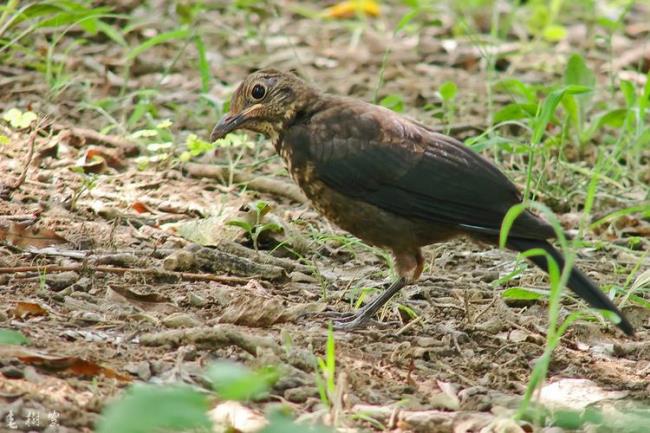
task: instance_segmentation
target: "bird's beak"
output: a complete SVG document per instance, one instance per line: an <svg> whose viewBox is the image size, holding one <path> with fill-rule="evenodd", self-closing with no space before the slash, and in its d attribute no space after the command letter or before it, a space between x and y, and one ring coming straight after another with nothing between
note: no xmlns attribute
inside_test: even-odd
<svg viewBox="0 0 650 433"><path fill-rule="evenodd" d="M242 127L243 124L248 120L253 117L253 112L258 108L259 104L256 104L238 113L230 113L223 117L213 129L210 136L211 143L219 139L223 138L231 132Z"/></svg>

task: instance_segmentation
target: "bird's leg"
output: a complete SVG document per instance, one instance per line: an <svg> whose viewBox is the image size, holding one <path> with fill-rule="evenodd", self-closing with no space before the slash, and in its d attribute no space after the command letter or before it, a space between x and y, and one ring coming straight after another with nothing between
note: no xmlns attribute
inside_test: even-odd
<svg viewBox="0 0 650 433"><path fill-rule="evenodd" d="M403 277L399 277L386 289L378 296L355 313L347 315L339 320L334 322L334 327L337 329L354 329L364 325L378 312L385 303L389 300L402 288L407 284L407 280Z"/></svg>
<svg viewBox="0 0 650 433"><path fill-rule="evenodd" d="M422 272L424 264L424 260L419 247L418 249L405 252L394 251L396 269L399 276L388 288L377 297L354 314L335 322L334 327L338 329L345 329L350 330L364 325L403 287L416 281Z"/></svg>

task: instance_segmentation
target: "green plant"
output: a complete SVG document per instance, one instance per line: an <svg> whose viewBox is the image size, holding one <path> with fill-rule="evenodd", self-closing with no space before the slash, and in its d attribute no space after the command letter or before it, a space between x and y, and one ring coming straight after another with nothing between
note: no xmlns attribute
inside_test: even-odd
<svg viewBox="0 0 650 433"><path fill-rule="evenodd" d="M149 433L171 431L213 431L212 421L207 415L211 405L208 394L198 388L182 384L160 386L138 384L130 387L123 397L105 407L97 426L97 433L112 433L118 431L122 433ZM214 390L221 399L227 400L246 401L264 398L278 378L278 371L273 367L265 367L254 371L234 362L222 361L211 364L205 371L205 377L211 383ZM284 411L275 409L267 414L267 425L260 432L265 433L332 433L325 426L296 424Z"/></svg>
<svg viewBox="0 0 650 433"><path fill-rule="evenodd" d="M98 175L91 173L84 173L82 167L74 167L70 169L77 173L81 176L81 183L73 192L72 196L70 200L70 210L75 210L77 205L78 201L84 193L90 191L96 187L98 179Z"/></svg>
<svg viewBox="0 0 650 433"><path fill-rule="evenodd" d="M152 165L163 168L169 166L173 161L173 151L175 147L174 138L170 130L172 122L168 120L164 120L157 123L153 128L147 129L140 129L131 134L131 138L139 143L144 149L144 154L135 159L139 169L144 170Z"/></svg>
<svg viewBox="0 0 650 433"><path fill-rule="evenodd" d="M112 433L118 431L122 433L152 433L158 431L184 431L192 429L202 429L208 432L212 425L207 415L209 407L207 395L192 387L185 385L169 385L165 386L136 384L128 389L123 397L105 408L97 425L97 433Z"/></svg>
<svg viewBox="0 0 650 433"><path fill-rule="evenodd" d="M380 105L399 113L404 112L404 102L403 98L399 95L395 94L390 94L381 99L379 102Z"/></svg>
<svg viewBox="0 0 650 433"><path fill-rule="evenodd" d="M318 371L315 378L320 397L322 403L329 408L332 408L336 397L336 360L335 343L332 325L330 323L328 330L325 354L325 358L317 357Z"/></svg>
<svg viewBox="0 0 650 433"><path fill-rule="evenodd" d="M541 386L547 375L552 354L569 326L577 320L585 316L583 311L573 312L560 322L560 301L563 290L567 282L573 266L574 254L554 213L544 205L532 202L513 206L504 217L500 233L499 242L501 248L505 247L507 240L508 234L514 222L521 213L530 208L542 213L547 220L552 226L558 239L565 262L563 269L560 269L554 258L541 248L534 249L521 253L521 257L544 256L548 263L548 270L550 285L547 332L546 343L544 352L536 362L532 372L522 401L515 417L520 418L527 412L536 389ZM620 319L616 315L610 312L600 312L616 324ZM525 297L530 297L528 292Z"/></svg>
<svg viewBox="0 0 650 433"><path fill-rule="evenodd" d="M241 219L230 220L226 223L229 225L236 226L241 228L247 232L251 239L255 250L258 251L259 247L259 243L258 242L261 235L266 232L280 233L284 229L276 223L272 222L264 222L264 218L271 209L271 206L265 201L260 200L249 206L255 213L255 221L251 222Z"/></svg>
<svg viewBox="0 0 650 433"><path fill-rule="evenodd" d="M0 345L25 345L30 343L27 337L26 337L19 331L14 330L10 329L0 329Z"/></svg>
<svg viewBox="0 0 650 433"><path fill-rule="evenodd" d="M204 373L211 383L213 388L221 398L228 400L244 401L257 400L268 396L268 391L278 379L279 375L277 369L271 366L252 371L241 365L236 363L225 361L220 361L210 365Z"/></svg>
<svg viewBox="0 0 650 433"><path fill-rule="evenodd" d="M31 126L38 118L36 114L30 111L23 112L16 108L12 108L3 113L2 119L9 123L12 128L18 130L22 130L27 128Z"/></svg>
<svg viewBox="0 0 650 433"><path fill-rule="evenodd" d="M444 117L447 124L447 133L449 133L451 125L455 116L455 101L457 94L458 89L456 84L452 81L445 81L439 86L438 93L441 98L443 103Z"/></svg>

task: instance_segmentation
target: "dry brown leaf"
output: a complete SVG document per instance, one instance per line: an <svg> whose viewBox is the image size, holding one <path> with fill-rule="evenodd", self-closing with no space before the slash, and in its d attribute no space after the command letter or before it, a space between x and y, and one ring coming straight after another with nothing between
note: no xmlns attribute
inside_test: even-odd
<svg viewBox="0 0 650 433"><path fill-rule="evenodd" d="M17 302L16 306L15 306L11 312L12 316L19 318L24 319L30 316L45 316L49 313L43 307L36 303L28 302Z"/></svg>
<svg viewBox="0 0 650 433"><path fill-rule="evenodd" d="M152 213L151 209L146 205L140 201L136 201L131 204L131 207L138 213Z"/></svg>
<svg viewBox="0 0 650 433"><path fill-rule="evenodd" d="M105 377L117 379L121 381L131 381L130 377L122 374L109 367L104 367L93 362L76 357L59 357L47 355L35 350L24 347L11 345L0 346L0 359L17 359L26 364L32 365L52 371L67 371L80 376L96 376L100 375Z"/></svg>
<svg viewBox="0 0 650 433"><path fill-rule="evenodd" d="M29 223L11 221L4 225L0 224L0 241L4 241L11 245L20 248L32 247L35 248L44 248L49 246L67 243L68 241L54 232L53 230L45 228L35 228Z"/></svg>
<svg viewBox="0 0 650 433"><path fill-rule="evenodd" d="M108 367L104 367L94 362L85 360L77 357L57 357L42 355L26 355L17 357L23 363L36 366L53 371L67 371L78 376L87 377L103 376L109 378L114 378L121 381L132 381L129 377L118 372Z"/></svg>
<svg viewBox="0 0 650 433"><path fill-rule="evenodd" d="M116 153L104 148L95 146L92 146L86 150L85 156L86 162L90 162L95 159L100 158L104 160L107 166L119 170L124 169L126 166L124 162Z"/></svg>

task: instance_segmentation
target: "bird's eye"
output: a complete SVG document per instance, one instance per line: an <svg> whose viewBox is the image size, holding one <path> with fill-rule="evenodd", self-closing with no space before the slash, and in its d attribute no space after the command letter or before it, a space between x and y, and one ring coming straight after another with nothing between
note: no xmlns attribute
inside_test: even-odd
<svg viewBox="0 0 650 433"><path fill-rule="evenodd" d="M258 100L262 99L265 95L266 91L265 87L259 84L256 84L253 88L251 92L251 96L255 99Z"/></svg>

